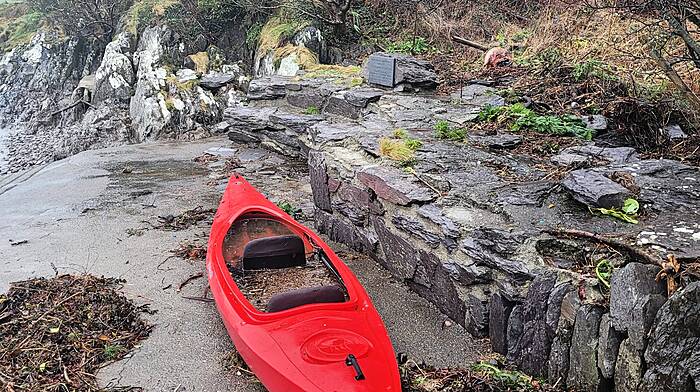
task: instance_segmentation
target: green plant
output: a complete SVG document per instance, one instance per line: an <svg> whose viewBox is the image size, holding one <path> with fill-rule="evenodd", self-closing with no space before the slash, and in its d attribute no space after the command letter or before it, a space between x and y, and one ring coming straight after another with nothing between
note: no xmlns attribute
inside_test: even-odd
<svg viewBox="0 0 700 392"><path fill-rule="evenodd" d="M448 121L444 120L439 120L434 126L434 132L436 137L440 139L456 141L460 141L464 139L467 133L467 129L463 128L452 127Z"/></svg>
<svg viewBox="0 0 700 392"><path fill-rule="evenodd" d="M380 155L385 156L393 160L400 162L402 166L408 166L415 162L415 151L421 148L423 144L419 139L411 138L405 130L399 128L394 131L392 137L383 137L379 142L379 149Z"/></svg>
<svg viewBox="0 0 700 392"><path fill-rule="evenodd" d="M312 115L319 115L321 112L319 108L315 106L308 106L303 112L303 114Z"/></svg>
<svg viewBox="0 0 700 392"><path fill-rule="evenodd" d="M500 382L507 386L516 390L533 390L533 381L532 377L528 376L521 372L517 371L502 370L495 366L484 362L480 362L472 366L474 371L491 378L496 381Z"/></svg>
<svg viewBox="0 0 700 392"><path fill-rule="evenodd" d="M276 204L280 209L295 219L298 219L301 215L302 210L299 208L293 205L289 202L284 200L277 203Z"/></svg>
<svg viewBox="0 0 700 392"><path fill-rule="evenodd" d="M477 117L477 121L484 122L493 122L508 123L511 131L531 130L540 133L564 136L576 136L586 140L591 140L593 136L593 130L586 127L585 123L579 117L571 115L558 116L544 115L539 115L532 110L527 108L521 103L517 103L512 105L497 107L488 105L483 108Z"/></svg>
<svg viewBox="0 0 700 392"><path fill-rule="evenodd" d="M599 212L604 215L608 215L631 224L638 224L637 216L640 206L637 200L632 198L627 198L622 207L618 208L614 207L609 209L603 208L594 208L590 210Z"/></svg>
<svg viewBox="0 0 700 392"><path fill-rule="evenodd" d="M386 48L389 52L401 53L410 54L421 54L435 51L435 49L429 44L425 38L418 36L414 38L409 38L399 41L389 43Z"/></svg>
<svg viewBox="0 0 700 392"><path fill-rule="evenodd" d="M589 59L585 61L574 65L572 73L573 76L576 81L582 81L591 78L595 78L603 80L615 80L616 78L612 72L611 67L605 63L595 59Z"/></svg>
<svg viewBox="0 0 700 392"><path fill-rule="evenodd" d="M596 276L601 283L608 288L610 288L610 280L613 270L613 266L608 259L601 259L597 264L595 270Z"/></svg>
<svg viewBox="0 0 700 392"><path fill-rule="evenodd" d="M125 349L122 345L116 344L106 344L104 347L103 351L104 357L108 360L114 360L118 358L118 357Z"/></svg>

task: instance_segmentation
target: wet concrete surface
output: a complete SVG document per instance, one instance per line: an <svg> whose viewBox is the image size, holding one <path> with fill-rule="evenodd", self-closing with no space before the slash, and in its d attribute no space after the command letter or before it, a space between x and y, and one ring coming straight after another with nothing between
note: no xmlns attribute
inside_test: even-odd
<svg viewBox="0 0 700 392"><path fill-rule="evenodd" d="M196 207L215 208L223 188L222 162L196 163L192 159L210 148L234 157L239 163L237 170L274 202L286 201L301 208L304 216L312 216L311 190L302 164L290 162L267 151L236 146L223 139L210 139L199 142L146 144L88 151L30 172L0 178L0 287L0 291L6 291L10 282L59 273L88 273L126 279L124 293L139 303L147 303L158 313L148 317L155 327L150 337L126 359L108 366L98 374L104 386L141 386L147 391L261 391L262 386L222 368L221 360L233 348L213 303L184 299L206 295L206 278L196 279L178 292L177 287L189 277L204 271L204 264L169 257L182 241L206 243L209 221L184 231L166 232L152 227L158 216L178 213ZM367 289L384 320L397 352L405 352L414 360L440 366L465 366L477 360L488 351L486 343L475 340L457 325L443 329L444 316L400 282L392 281L388 273L371 260L361 255L343 251L346 260ZM11 243L24 240L29 241L21 246Z"/></svg>

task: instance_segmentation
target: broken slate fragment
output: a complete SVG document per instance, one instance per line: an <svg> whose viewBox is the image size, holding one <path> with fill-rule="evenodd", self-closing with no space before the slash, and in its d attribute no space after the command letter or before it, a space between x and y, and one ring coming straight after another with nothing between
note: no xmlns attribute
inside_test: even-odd
<svg viewBox="0 0 700 392"><path fill-rule="evenodd" d="M602 316L599 329L598 352L598 364L601 374L604 378L611 379L614 375L616 362L620 345L624 337L624 335L614 329L611 324L609 314L607 313Z"/></svg>
<svg viewBox="0 0 700 392"><path fill-rule="evenodd" d="M410 176L396 170L380 166L368 166L363 168L358 172L357 177L362 184L370 188L375 192L377 196L392 203L405 206L414 203L426 202L434 200L436 196L432 190L416 184Z"/></svg>
<svg viewBox="0 0 700 392"><path fill-rule="evenodd" d="M233 74L228 73L214 72L210 72L202 77L199 83L201 87L206 89L213 90L218 89L226 85L235 81L238 76Z"/></svg>
<svg viewBox="0 0 700 392"><path fill-rule="evenodd" d="M511 149L516 147L522 143L523 138L519 135L505 134L497 134L499 135L487 136L468 136L469 141L473 142L477 144L486 146L493 149Z"/></svg>
<svg viewBox="0 0 700 392"><path fill-rule="evenodd" d="M588 115L580 117L588 129L589 128L598 131L606 130L608 127L608 121L606 117L602 115Z"/></svg>
<svg viewBox="0 0 700 392"><path fill-rule="evenodd" d="M598 208L606 208L621 207L626 199L631 197L631 192L619 184L611 180L600 173L591 170L583 169L572 171L562 182L562 185L571 195L576 200L591 207Z"/></svg>
<svg viewBox="0 0 700 392"><path fill-rule="evenodd" d="M600 390L602 380L600 377L597 365L597 348L600 322L604 310L600 306L586 304L580 307L577 313L571 344L570 353L570 362L567 383L567 387L584 392L596 392Z"/></svg>
<svg viewBox="0 0 700 392"><path fill-rule="evenodd" d="M441 237L427 229L420 221L409 217L398 215L394 215L392 218L392 222L396 228L421 239L427 243L431 248L437 248L441 242Z"/></svg>
<svg viewBox="0 0 700 392"><path fill-rule="evenodd" d="M679 125L669 125L663 128L664 133L670 142L677 142L688 138L688 136Z"/></svg>
<svg viewBox="0 0 700 392"><path fill-rule="evenodd" d="M615 329L621 332L627 332L636 327L633 318L635 311L642 303L646 296L653 294L662 295L666 291L664 285L655 281L655 277L659 268L656 266L639 263L630 263L622 268L615 270L612 275L611 282L610 305L610 319L612 324Z"/></svg>

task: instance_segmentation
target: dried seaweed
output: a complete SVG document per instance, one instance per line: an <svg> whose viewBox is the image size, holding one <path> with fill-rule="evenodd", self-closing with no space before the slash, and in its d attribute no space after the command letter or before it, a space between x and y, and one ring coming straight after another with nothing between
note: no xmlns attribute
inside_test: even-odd
<svg viewBox="0 0 700 392"><path fill-rule="evenodd" d="M111 278L100 278L88 275L64 275L50 279L42 278L13 283L6 295L0 297L0 383L8 391L32 390L37 391L70 390L95 391L99 390L95 376L96 371L107 363L121 359L143 339L149 335L151 328L140 316L145 312L150 312L147 306L137 306L117 290L122 281Z"/></svg>
<svg viewBox="0 0 700 392"><path fill-rule="evenodd" d="M154 226L155 228L167 231L178 231L187 229L206 219L214 217L215 209L205 209L201 206L185 211L178 215L174 215L158 216L158 223Z"/></svg>

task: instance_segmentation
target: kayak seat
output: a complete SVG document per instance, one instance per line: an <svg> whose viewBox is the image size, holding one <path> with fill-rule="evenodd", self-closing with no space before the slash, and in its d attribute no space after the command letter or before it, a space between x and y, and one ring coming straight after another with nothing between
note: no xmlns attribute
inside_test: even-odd
<svg viewBox="0 0 700 392"><path fill-rule="evenodd" d="M277 269L294 267L306 265L305 247L302 239L295 235L283 235L255 239L247 243L243 251L242 266L244 270Z"/></svg>
<svg viewBox="0 0 700 392"><path fill-rule="evenodd" d="M290 291L274 295L270 299L267 305L266 311L270 313L277 312L308 304L327 303L336 303L345 301L345 294L342 288L337 285L332 285L328 286L310 287Z"/></svg>

